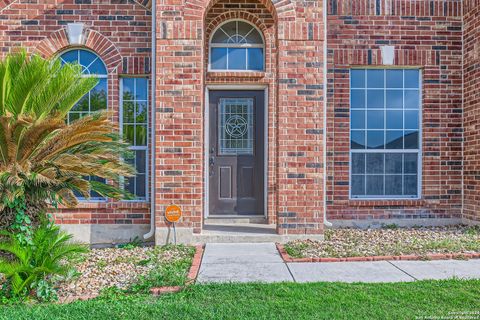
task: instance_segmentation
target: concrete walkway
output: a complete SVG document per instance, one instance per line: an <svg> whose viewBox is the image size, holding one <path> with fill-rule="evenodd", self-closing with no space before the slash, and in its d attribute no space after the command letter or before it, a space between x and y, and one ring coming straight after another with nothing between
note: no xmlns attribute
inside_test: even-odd
<svg viewBox="0 0 480 320"><path fill-rule="evenodd" d="M212 243L206 245L205 251L197 280L199 283L216 282L280 282L284 281L299 282L339 281L344 282L396 282L432 279L465 278L480 278L480 259L467 261L457 260L417 261L397 261L310 263L285 263L281 258L274 243Z"/></svg>

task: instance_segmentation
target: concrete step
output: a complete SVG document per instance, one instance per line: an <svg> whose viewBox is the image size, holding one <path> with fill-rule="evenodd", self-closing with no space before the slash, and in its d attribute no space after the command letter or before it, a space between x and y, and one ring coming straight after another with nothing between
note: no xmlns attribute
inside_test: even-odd
<svg viewBox="0 0 480 320"><path fill-rule="evenodd" d="M220 223L220 221L211 222L210 220L205 222L202 232L198 237L202 239L202 242L209 243L226 243L237 242L241 243L250 242L274 242L279 241L280 236L276 232L276 227L274 223L270 225L263 223L242 223L235 221L233 224L231 220L226 223Z"/></svg>
<svg viewBox="0 0 480 320"><path fill-rule="evenodd" d="M205 223L212 224L245 224L249 223L258 224L265 224L267 223L267 219L263 216L255 215L229 215L227 216L209 216L205 221Z"/></svg>
<svg viewBox="0 0 480 320"><path fill-rule="evenodd" d="M193 237L195 243L255 243L278 242L282 243L293 240L307 238L303 235L280 235L276 233L276 224L256 223L213 223L208 220L204 225L201 234L194 234ZM313 238L319 239L323 239L322 234Z"/></svg>
<svg viewBox="0 0 480 320"><path fill-rule="evenodd" d="M248 235L257 234L276 234L276 228L275 224L267 225L269 224L255 223L226 223L214 222L206 221L202 230L202 234L209 234L213 235L224 234Z"/></svg>

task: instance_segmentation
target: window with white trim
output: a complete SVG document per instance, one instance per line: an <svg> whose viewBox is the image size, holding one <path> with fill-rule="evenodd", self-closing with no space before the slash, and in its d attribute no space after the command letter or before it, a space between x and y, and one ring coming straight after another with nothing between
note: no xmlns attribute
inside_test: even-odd
<svg viewBox="0 0 480 320"><path fill-rule="evenodd" d="M350 198L390 199L409 198L419 198L421 187L421 154L420 150L421 128L421 75L419 69L352 69L350 75Z"/></svg>
<svg viewBox="0 0 480 320"><path fill-rule="evenodd" d="M98 79L98 84L77 103L69 112L67 118L67 123L70 123L85 116L95 112L107 109L108 97L108 93L107 80L108 76L106 66L100 57L91 51L83 49L74 49L62 53L59 58L63 64L67 63L78 64L82 67L82 72L84 76L94 77ZM101 200L105 200L105 198L93 191L90 194L90 200L96 201ZM86 180L93 181L97 181L105 183L105 179L93 176L85 177ZM84 199L79 192L74 192L78 199Z"/></svg>
<svg viewBox="0 0 480 320"><path fill-rule="evenodd" d="M210 43L210 70L257 71L264 71L264 42L261 33L252 24L239 20L233 20L225 23L219 26L213 33Z"/></svg>
<svg viewBox="0 0 480 320"><path fill-rule="evenodd" d="M121 79L121 131L124 140L131 144L130 148L134 154L133 158L126 161L135 167L137 172L136 176L125 178L124 185L124 189L135 196L137 200L147 200L147 180L148 146L148 78L144 77L132 78L134 77L126 77Z"/></svg>

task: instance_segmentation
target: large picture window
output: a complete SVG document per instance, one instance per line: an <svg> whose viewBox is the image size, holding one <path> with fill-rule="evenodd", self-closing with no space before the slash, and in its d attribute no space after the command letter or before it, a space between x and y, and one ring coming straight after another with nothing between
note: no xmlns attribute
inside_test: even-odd
<svg viewBox="0 0 480 320"><path fill-rule="evenodd" d="M418 69L351 69L350 112L350 198L420 198L421 164L420 139L421 129L421 75Z"/></svg>
<svg viewBox="0 0 480 320"><path fill-rule="evenodd" d="M213 34L210 45L210 70L254 71L260 71L264 70L264 42L261 34L254 26L244 21L234 20L221 25Z"/></svg>
<svg viewBox="0 0 480 320"><path fill-rule="evenodd" d="M130 177L125 179L124 187L126 191L136 196L136 200L147 200L147 174L148 152L148 79L144 77L140 78L122 78L121 87L121 125L123 138L131 145L130 149L134 152L134 158L129 160L130 164L136 168L137 173L135 177Z"/></svg>
<svg viewBox="0 0 480 320"><path fill-rule="evenodd" d="M82 67L82 73L86 76L94 77L98 79L98 84L75 105L68 114L67 118L67 122L70 123L82 117L98 111L105 110L107 109L108 96L107 77L107 70L104 63L98 55L90 51L82 49L74 49L62 53L59 58L63 64L67 63L78 64ZM90 200L98 201L99 200L106 200L101 195L93 191L90 194ZM97 181L105 183L105 179L93 176L84 178L91 181ZM84 199L79 192L74 194L80 199Z"/></svg>

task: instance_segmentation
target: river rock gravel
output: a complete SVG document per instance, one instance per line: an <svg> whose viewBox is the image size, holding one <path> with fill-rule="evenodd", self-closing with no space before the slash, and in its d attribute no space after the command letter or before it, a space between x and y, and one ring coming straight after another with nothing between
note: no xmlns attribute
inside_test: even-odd
<svg viewBox="0 0 480 320"><path fill-rule="evenodd" d="M148 274L157 264L161 264L184 257L186 250L176 250L174 246L166 250L161 250L150 247L136 247L131 249L112 248L98 249L93 249L83 256L81 260L75 263L76 276L60 282L58 286L58 294L60 301L67 299L69 300L73 297L92 296L98 295L102 289L114 286L121 289L125 289L137 281L140 277Z"/></svg>
<svg viewBox="0 0 480 320"><path fill-rule="evenodd" d="M432 253L469 253L480 252L480 228L461 225L459 226L426 227L410 228L401 228L395 227L365 230L347 228L325 230L325 241L304 240L292 241L285 245L287 252L294 257L348 257L398 255L414 254L420 256Z"/></svg>

